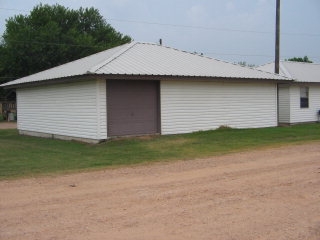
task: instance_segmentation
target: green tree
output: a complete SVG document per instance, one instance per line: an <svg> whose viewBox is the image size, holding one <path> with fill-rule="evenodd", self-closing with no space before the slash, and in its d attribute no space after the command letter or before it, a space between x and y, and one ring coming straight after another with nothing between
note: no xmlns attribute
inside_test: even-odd
<svg viewBox="0 0 320 240"><path fill-rule="evenodd" d="M240 61L236 64L246 67L251 67L251 68L255 67L255 64L247 64L247 62L245 61Z"/></svg>
<svg viewBox="0 0 320 240"><path fill-rule="evenodd" d="M131 38L118 32L109 24L106 21L96 8L81 8L77 10L68 9L60 5L44 5L40 4L33 8L29 15L17 15L6 20L6 29L0 43L0 52L1 56L0 65L0 82L5 82L17 78L25 76L66 63L67 62L87 56L131 41Z"/></svg>
<svg viewBox="0 0 320 240"><path fill-rule="evenodd" d="M290 61L301 62L312 63L312 61L306 56L302 57L304 58L300 57L295 57L287 59L286 60L286 61Z"/></svg>

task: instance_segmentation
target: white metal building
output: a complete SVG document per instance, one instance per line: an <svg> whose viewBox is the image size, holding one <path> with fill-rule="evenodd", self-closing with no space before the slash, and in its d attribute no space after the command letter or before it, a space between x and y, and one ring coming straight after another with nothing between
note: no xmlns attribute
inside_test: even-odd
<svg viewBox="0 0 320 240"><path fill-rule="evenodd" d="M279 84L279 122L285 124L291 124L309 122L315 122L320 120L319 116L320 106L320 64L295 62L285 61L281 61L279 66L280 74L289 78L294 79L295 82ZM274 72L274 63L269 63L256 68L258 69L270 72Z"/></svg>
<svg viewBox="0 0 320 240"><path fill-rule="evenodd" d="M233 64L155 44L134 42L111 49L32 75L3 84L4 87L16 88L17 95L18 125L19 133L24 134L47 137L79 140L91 142L99 142L111 137L130 135L187 133L195 131L215 129L222 125L234 128L253 128L277 126L277 83L290 83L291 79L270 73Z"/></svg>

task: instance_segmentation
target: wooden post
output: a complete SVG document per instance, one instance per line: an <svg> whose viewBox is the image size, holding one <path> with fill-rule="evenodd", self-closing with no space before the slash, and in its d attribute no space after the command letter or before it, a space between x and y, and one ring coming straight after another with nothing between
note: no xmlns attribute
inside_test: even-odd
<svg viewBox="0 0 320 240"><path fill-rule="evenodd" d="M280 0L276 0L276 30L275 47L275 73L279 74L280 55Z"/></svg>

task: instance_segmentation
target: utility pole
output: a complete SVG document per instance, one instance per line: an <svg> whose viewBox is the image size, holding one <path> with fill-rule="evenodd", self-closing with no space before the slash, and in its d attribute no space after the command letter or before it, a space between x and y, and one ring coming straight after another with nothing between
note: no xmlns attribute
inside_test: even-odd
<svg viewBox="0 0 320 240"><path fill-rule="evenodd" d="M275 36L276 34L275 43L275 73L279 74L280 55L280 0L276 0L276 31Z"/></svg>

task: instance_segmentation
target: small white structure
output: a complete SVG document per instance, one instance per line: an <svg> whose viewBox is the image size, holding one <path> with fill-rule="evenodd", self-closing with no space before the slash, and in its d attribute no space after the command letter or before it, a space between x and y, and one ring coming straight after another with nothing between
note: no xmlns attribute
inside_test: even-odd
<svg viewBox="0 0 320 240"><path fill-rule="evenodd" d="M18 121L19 133L46 137L81 140L91 142L99 142L111 137L130 135L155 134L170 134L185 133L202 130L215 129L222 125L237 128L252 128L277 126L277 84L292 81L288 78L245 67L155 44L134 42L111 49L35 74L1 85L16 89L17 95Z"/></svg>
<svg viewBox="0 0 320 240"><path fill-rule="evenodd" d="M278 84L279 106L279 123L286 124L292 124L308 122L314 122L319 121L320 113L320 64L285 61L281 61L279 66L280 74L281 75L295 80L292 83ZM274 63L269 63L256 68L258 69L270 72L274 72Z"/></svg>

